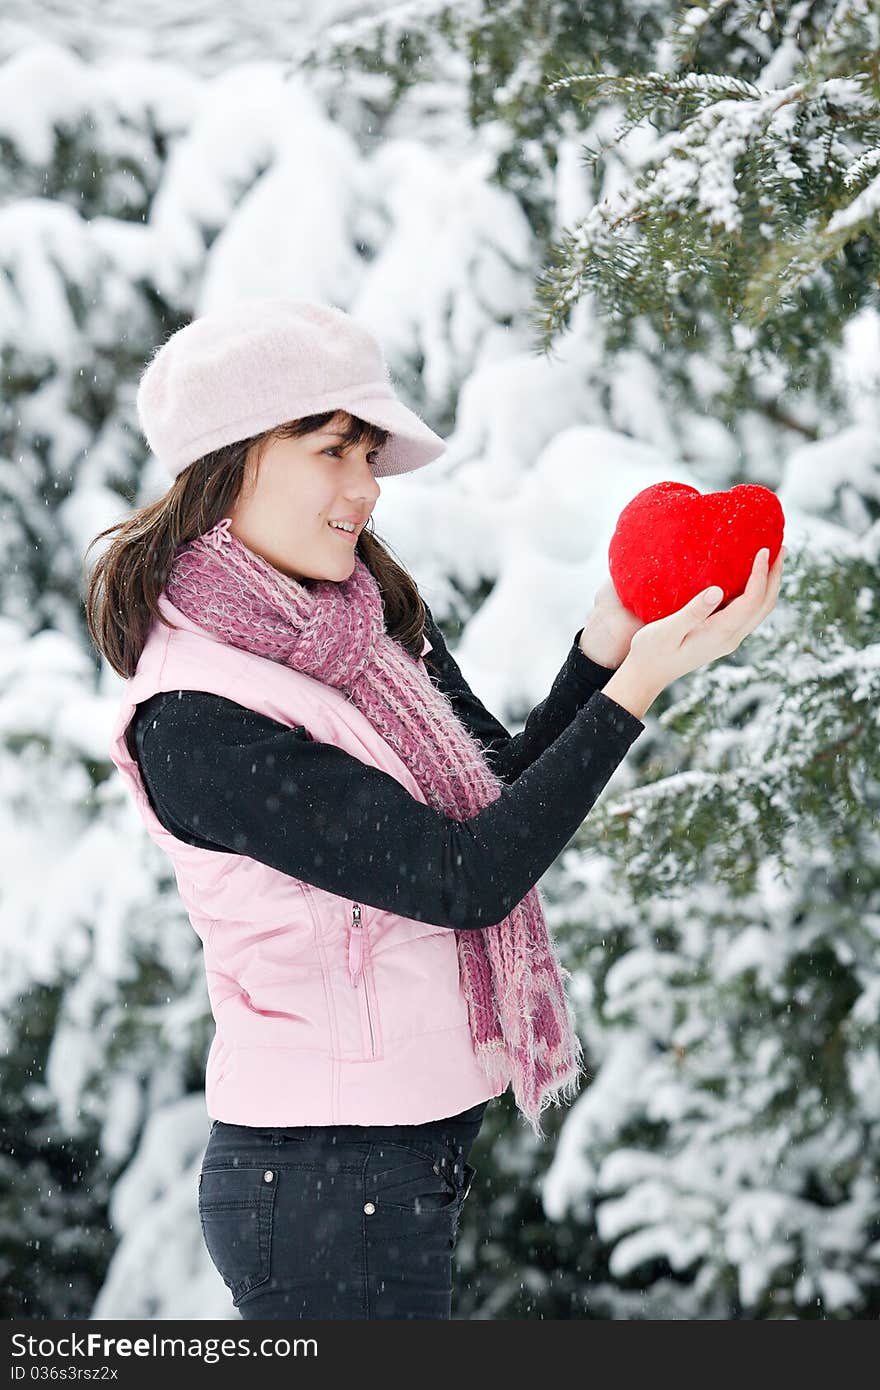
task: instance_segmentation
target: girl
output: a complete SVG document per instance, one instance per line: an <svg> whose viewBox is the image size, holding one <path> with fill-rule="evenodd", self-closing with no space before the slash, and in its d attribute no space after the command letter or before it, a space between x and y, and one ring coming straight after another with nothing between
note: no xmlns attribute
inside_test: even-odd
<svg viewBox="0 0 880 1390"><path fill-rule="evenodd" d="M125 682L110 753L152 838L167 852L204 956L215 1034L206 1064L206 1104L212 1124L199 1179L198 1206L206 1247L243 1318L449 1318L452 1263L459 1219L475 1170L468 1160L488 1102L508 1088L538 1138L540 1111L575 1092L583 1058L535 884L577 829L644 725L641 717L668 681L734 645L773 606L773 580L757 567L745 595L710 624L702 595L673 617L642 627L605 586L547 696L513 738L468 688L413 580L366 527L380 492L378 477L421 468L444 451L442 440L394 396L378 343L342 309L266 295L196 319L161 344L142 376L136 404L147 442L175 480L165 495L94 539L117 533L90 576L85 604L92 641Z"/></svg>

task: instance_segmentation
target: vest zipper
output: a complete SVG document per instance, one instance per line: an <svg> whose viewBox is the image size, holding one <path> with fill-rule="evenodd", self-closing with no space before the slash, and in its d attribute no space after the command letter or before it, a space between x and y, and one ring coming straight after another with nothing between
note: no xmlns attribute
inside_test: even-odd
<svg viewBox="0 0 880 1390"><path fill-rule="evenodd" d="M361 918L361 908L359 904L352 903L352 924L350 929L349 946L349 967L353 987L357 988L358 978L363 975L363 934L364 930ZM366 979L364 977L364 992L370 1036L371 1055L375 1058L375 1043L369 995Z"/></svg>

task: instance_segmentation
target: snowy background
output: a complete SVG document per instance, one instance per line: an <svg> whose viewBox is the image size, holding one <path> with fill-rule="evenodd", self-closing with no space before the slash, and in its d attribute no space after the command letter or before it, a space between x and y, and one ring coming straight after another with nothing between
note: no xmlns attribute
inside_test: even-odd
<svg viewBox="0 0 880 1390"><path fill-rule="evenodd" d="M200 1085L211 1029L199 952L165 861L146 836L106 755L122 682L92 652L81 613L83 553L98 530L163 492L167 481L138 434L134 403L138 370L167 328L248 294L276 291L337 302L377 334L402 397L448 440L448 454L426 471L383 481L374 524L417 580L473 688L513 733L545 693L607 572L607 546L620 510L643 487L671 478L710 492L747 481L774 488L784 506L791 581L805 557L825 572L865 556L879 490L880 332L875 309L854 318L835 357L835 420L806 392L791 406L795 427L754 411L725 426L709 408L723 368L704 355L684 361L692 401L672 400L651 352L636 346L609 362L600 319L586 298L550 358L538 355L529 313L543 249L520 198L493 179L496 131L471 129L454 60L443 82L412 88L388 111L383 76L292 68L297 46L331 19L370 11L370 5L199 5L151 7L149 32L135 4L6 5L0 29L0 529L5 549L0 627L0 756L3 869L0 891L0 996L4 1316L213 1319L237 1316L203 1246L196 1206L197 1177L209 1126ZM715 1111L693 1104L703 1078L675 1068L714 1010L708 983L791 999L792 940L827 943L830 920L810 918L815 845L786 883L768 866L734 908L724 881L695 883L638 904L588 822L543 884L576 971L576 999L596 1078L563 1117L553 1144L538 1152L503 1105L487 1122L472 1159L481 1171L463 1220L458 1256L460 1316L654 1317L765 1316L774 1296L847 1317L876 1277L880 1244L876 1200L855 1152L880 1119L877 1043L859 1046L860 1137L815 1111L806 1133L784 1108L771 1125L765 1091L784 1070L780 1031L740 1020L748 1056L726 1051L738 1023L708 1051L715 1069L742 1082ZM561 137L554 178L540 191L560 228L589 207L578 151L612 121ZM605 798L633 790L651 759L677 756L660 701ZM868 1038L880 1008L875 904L852 1007ZM744 759L771 772L778 727L754 718L736 731ZM813 1192L813 1174L833 1159L848 1175L836 1202ZM645 155L637 137L607 161L605 192ZM755 654L793 631L784 593ZM808 654L785 665L791 680L814 678ZM876 615L874 591L863 587L863 612ZM768 398L784 388L768 374Z"/></svg>

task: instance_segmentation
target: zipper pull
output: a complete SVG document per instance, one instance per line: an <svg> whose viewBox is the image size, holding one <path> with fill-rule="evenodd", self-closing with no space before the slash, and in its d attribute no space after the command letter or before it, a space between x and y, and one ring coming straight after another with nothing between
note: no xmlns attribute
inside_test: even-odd
<svg viewBox="0 0 880 1390"><path fill-rule="evenodd" d="M353 987L357 987L358 979L362 969L363 951L363 944L361 916L361 909L359 904L352 904L352 925L350 929L348 957L350 974Z"/></svg>

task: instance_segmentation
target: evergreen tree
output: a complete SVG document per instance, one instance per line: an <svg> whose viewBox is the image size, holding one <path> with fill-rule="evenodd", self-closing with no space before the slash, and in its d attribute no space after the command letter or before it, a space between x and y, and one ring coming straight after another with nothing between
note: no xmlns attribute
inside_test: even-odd
<svg viewBox="0 0 880 1390"><path fill-rule="evenodd" d="M817 423L802 413L799 393L813 389L821 398L824 416L845 424L845 406L834 381L832 359L844 326L865 304L878 305L880 177L880 17L869 0L716 0L706 7L609 0L588 7L565 0L476 0L454 5L427 1L336 25L297 55L296 69L321 63L328 83L345 81L354 64L385 76L387 85L375 114L381 124L413 85L467 80L468 119L488 140L498 184L517 193L542 245L544 269L535 281L535 345L548 352L587 292L600 309L607 357L636 345L665 377L667 388L693 406L700 397L687 360L704 355L724 370L702 404L727 425L753 410L816 438ZM555 183L561 147L578 134L589 210L571 226L558 224Z"/></svg>
<svg viewBox="0 0 880 1390"><path fill-rule="evenodd" d="M875 1317L880 1306L880 1076L877 926L877 562L880 549L880 465L876 395L856 398L847 368L877 304L880 113L878 13L863 0L808 4L724 3L674 7L658 36L634 5L629 26L609 24L609 10L550 3L436 7L434 35L406 9L392 21L409 29L398 62L418 48L418 77L458 50L472 61L471 118L488 124L503 156L518 144L550 169L555 141L571 132L569 99L587 114L584 181L592 180L593 205L573 228L530 214L545 238L547 268L537 281L539 346L551 352L562 330L583 331L585 300L598 309L609 359L638 347L681 402L702 404L742 436L744 458L703 478L715 488L760 480L796 505L805 495L798 469L825 476L809 510L828 527L791 557L780 609L740 652L665 692L651 713L652 738L635 749L639 785L599 806L553 873L553 918L576 978L593 1076L561 1127L542 1186L547 1213L560 1224L552 1256L527 1264L524 1277L467 1300L475 1315L666 1317ZM501 1234L521 1215L534 1236L525 1192L515 1206L499 1197L480 1230L494 1244L468 1246L469 1274L506 1253L522 1268L524 1252ZM389 25L363 20L347 60L378 52L390 66ZM778 429L780 459L756 457L750 422L758 414ZM499 156L495 176L515 187L523 165ZM575 53L531 41L573 32ZM479 100L500 89L500 116Z"/></svg>
<svg viewBox="0 0 880 1390"><path fill-rule="evenodd" d="M584 893L571 892L559 923L583 981L589 980L589 1034L597 1077L571 1109L565 1139L585 1153L584 1168L551 1175L547 1191L551 1216L589 1201L615 1282L642 1290L646 1308L663 1307L672 1280L691 1286L691 1317L876 1317L880 1311L880 1146L880 1057L876 1009L880 1000L877 711L880 634L876 602L880 523L873 524L842 567L835 559L804 559L785 591L785 602L728 663L702 668L657 719L662 731L636 790L604 803L567 853ZM622 1315L616 1292L608 1285L590 1300Z"/></svg>
<svg viewBox="0 0 880 1390"><path fill-rule="evenodd" d="M741 0L703 10L689 6L676 18L656 57L663 70L635 73L571 71L555 85L569 87L591 109L616 96L623 104L622 125L614 140L648 120L658 133L628 185L601 201L551 249L551 266L539 284L546 344L565 321L569 305L589 287L610 319L647 322L667 346L739 356L740 370L754 376L780 362L788 390L827 383L830 347L840 342L842 326L866 303L877 305L880 192L880 15L863 0L774 6Z"/></svg>
<svg viewBox="0 0 880 1390"><path fill-rule="evenodd" d="M171 104L138 104L133 85L109 92L74 56L47 44L9 60L7 78L32 76L37 93L69 85L79 96L61 114L33 106L27 122L3 137L6 205L0 215L0 505L5 563L0 574L2 669L0 680L0 770L5 871L0 896L0 1191L2 1283L0 1317L88 1318L104 1280L125 1221L115 1192L152 1110L198 1088L211 1032L201 958L167 866L151 844L131 832L131 809L107 756L107 734L119 687L108 668L99 671L82 610L83 554L90 539L156 485L136 435L132 379L158 339L184 321L141 276L151 275L152 245L142 224L173 129L162 124Z"/></svg>

